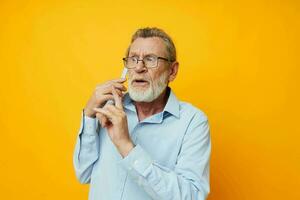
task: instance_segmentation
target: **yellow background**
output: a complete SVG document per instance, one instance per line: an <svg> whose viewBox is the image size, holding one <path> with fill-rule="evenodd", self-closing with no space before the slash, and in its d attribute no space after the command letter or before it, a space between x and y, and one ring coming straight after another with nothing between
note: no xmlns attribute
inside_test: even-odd
<svg viewBox="0 0 300 200"><path fill-rule="evenodd" d="M88 186L79 184L75 178L72 163L72 155L80 120L81 111L96 85L108 79L119 77L122 69L121 61L132 34L138 27L155 26L163 28L173 37L177 46L180 65L178 77L171 85L180 100L188 101L200 108L208 115L211 127L212 141L211 178L211 192L209 200L235 200L300 199L300 180L299 81L299 9L299 1L285 0L224 1L220 0L194 1L100 1L94 0L68 1L32 0L20 1L0 0L0 7L0 103L1 107L0 126L0 189L1 199L87 199Z"/></svg>

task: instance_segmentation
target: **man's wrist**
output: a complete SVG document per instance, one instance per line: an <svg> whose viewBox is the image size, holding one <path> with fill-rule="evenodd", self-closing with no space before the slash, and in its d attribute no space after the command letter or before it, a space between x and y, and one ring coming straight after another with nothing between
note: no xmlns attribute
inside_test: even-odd
<svg viewBox="0 0 300 200"><path fill-rule="evenodd" d="M83 112L84 110L84 115L91 118L96 118L96 117L95 113L86 108L84 108Z"/></svg>
<svg viewBox="0 0 300 200"><path fill-rule="evenodd" d="M128 141L128 142L118 145L117 148L119 152L122 156L123 158L126 157L135 146L132 141Z"/></svg>

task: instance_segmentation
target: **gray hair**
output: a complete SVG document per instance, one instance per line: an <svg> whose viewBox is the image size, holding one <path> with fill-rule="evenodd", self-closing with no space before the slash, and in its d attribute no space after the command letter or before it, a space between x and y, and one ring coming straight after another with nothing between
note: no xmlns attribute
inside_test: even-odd
<svg viewBox="0 0 300 200"><path fill-rule="evenodd" d="M154 27L148 27L144 28L141 28L136 31L133 35L131 39L131 42L126 52L126 56L130 55L129 54L131 44L138 38L145 38L156 37L160 38L164 41L168 55L168 58L170 62L176 61L176 49L174 44L170 36L165 32L161 29Z"/></svg>

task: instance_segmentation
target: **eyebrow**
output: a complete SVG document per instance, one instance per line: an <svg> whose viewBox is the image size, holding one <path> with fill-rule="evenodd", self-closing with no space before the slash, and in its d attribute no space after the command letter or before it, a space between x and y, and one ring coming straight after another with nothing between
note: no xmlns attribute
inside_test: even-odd
<svg viewBox="0 0 300 200"><path fill-rule="evenodd" d="M134 52L133 53L129 53L129 56L139 56L139 54ZM152 56L151 55L157 56L157 55L153 53L149 53L144 55L145 56L150 56L148 55Z"/></svg>

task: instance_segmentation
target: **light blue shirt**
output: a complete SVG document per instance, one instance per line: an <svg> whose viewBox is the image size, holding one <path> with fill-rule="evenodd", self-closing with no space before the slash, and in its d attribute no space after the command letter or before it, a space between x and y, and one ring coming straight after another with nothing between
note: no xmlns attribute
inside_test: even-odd
<svg viewBox="0 0 300 200"><path fill-rule="evenodd" d="M123 100L124 111L126 112L130 136L135 146L124 159L122 158L117 149L111 141L107 133L106 129L101 128L97 119L86 117L82 112L82 120L75 148L73 161L76 175L80 183L90 184L89 200L147 200L151 199L162 200L205 200L210 190L209 180L211 145L209 126L206 115L200 110L188 103L178 101L173 92L168 87L169 97L163 111L147 118L139 122L135 106L127 93Z"/></svg>

